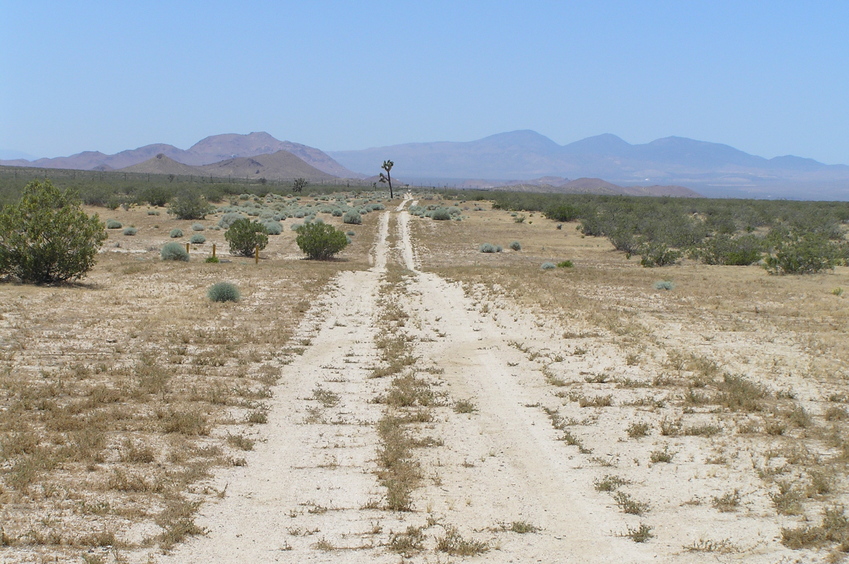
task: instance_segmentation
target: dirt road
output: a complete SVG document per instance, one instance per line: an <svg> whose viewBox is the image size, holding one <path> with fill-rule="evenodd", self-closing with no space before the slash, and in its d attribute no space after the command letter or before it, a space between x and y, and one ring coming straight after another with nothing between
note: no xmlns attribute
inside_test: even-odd
<svg viewBox="0 0 849 564"><path fill-rule="evenodd" d="M550 320L468 297L461 286L417 269L416 244L410 237L407 199L396 209L383 212L371 270L340 273L322 302L312 306L298 333L306 348L287 365L276 389L261 442L242 465L217 477L214 486L224 492L221 500L203 507L197 521L209 534L193 538L161 560L168 562L398 562L402 555L420 563L470 558L488 562L634 562L699 561L700 556L682 553L683 537L677 543L634 543L642 518L619 510L609 494L597 491L593 483L606 472L578 441L564 441L550 415L559 406L542 366L527 349L550 351L556 329ZM412 494L412 511L394 512L383 508L384 489L376 476L377 425L383 409L379 401L391 379L370 377L381 356L376 341L388 303L405 311L404 331L419 377L427 380L439 399L433 419L418 430L429 442L415 451L424 478ZM402 532L418 531L412 550L399 549ZM387 277L394 256L398 258L403 275ZM445 538L453 539L465 550L452 550ZM387 245L394 228L397 249Z"/></svg>

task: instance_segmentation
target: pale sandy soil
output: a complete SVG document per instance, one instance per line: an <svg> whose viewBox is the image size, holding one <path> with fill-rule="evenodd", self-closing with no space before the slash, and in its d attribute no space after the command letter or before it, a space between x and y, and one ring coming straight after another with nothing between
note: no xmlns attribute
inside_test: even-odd
<svg viewBox="0 0 849 564"><path fill-rule="evenodd" d="M258 441L253 450L242 454L247 464L219 469L203 485L222 495L207 496L195 522L207 532L190 538L169 552L129 551L120 555L125 561L172 563L233 562L705 562L827 562L832 548L792 550L781 544L781 528L818 523L821 508L847 503L844 463L828 464L830 489L807 495L799 512L779 513L774 504L778 478L806 492L819 461L831 460L839 448L827 440L823 413L842 402L823 398L846 393L844 356L819 360L817 345L775 327L750 333L741 327L749 317L713 311L679 316L680 304L655 293L627 295L628 307L638 303L645 314L635 315L626 308L617 278L582 287L571 314L551 285L553 307L494 282L454 281L425 265L437 254L414 235L432 227L431 221L409 216L410 196L396 208L381 212L368 270L341 270L302 319L292 338L304 347L279 369L280 377L268 402L268 423L250 431ZM408 511L388 511L379 477L377 425L385 409L380 400L392 379L371 377L382 362L378 342L389 308L399 308L406 316L393 330L402 335L416 363L409 369L436 393L432 420L414 424L415 435L424 440L414 455L423 475ZM742 412L682 400L700 375L720 380L722 372L743 373L779 398L781 390L793 390L766 410ZM466 540L481 541L478 555L449 554L439 549L439 540L454 529ZM393 551L393 539L411 527L422 532L420 547L405 552ZM713 426L711 433L661 432L663 422L678 421L681 429ZM817 422L793 427L790 409L802 406ZM616 493L641 505L640 515L626 513ZM610 406L581 406L581 399L610 396ZM647 542L636 542L628 535L643 526L652 532ZM588 261L599 252L579 242L575 252ZM788 430L772 435L762 429L780 420ZM612 476L622 481L609 492L597 486ZM469 242L469 255L476 263L500 258L473 255L476 242ZM631 426L646 422L646 436L630 435ZM717 501L725 495L736 500L725 508ZM652 460L664 452L671 455L668 462ZM609 308L593 309L593 299ZM465 400L473 409L456 409Z"/></svg>
<svg viewBox="0 0 849 564"><path fill-rule="evenodd" d="M722 440L682 437L673 439L674 464L651 463L652 437L629 441L624 430L649 408L583 409L569 406L545 377L553 371L568 382L583 383L585 375L603 373L645 379L639 367L627 365L621 349L593 336L577 340L588 352L575 355L574 340L563 339L567 325L479 288L465 293L462 285L417 269L416 241L410 239L410 216L401 207L383 215L373 268L365 272L339 274L326 298L308 316L322 320L301 359L284 368L262 444L248 456L248 465L216 476L215 486L228 488L225 499L204 506L197 522L210 532L179 547L161 562L395 562L405 559L386 548L393 535L415 525L425 531L423 550L407 554L407 561L434 562L471 559L489 562L689 562L716 561L777 562L818 561L817 552L789 550L780 544L780 526L793 522L772 512L767 489L753 470L760 442L739 438L736 447ZM376 423L381 408L373 402L387 383L367 377L378 356L373 344L383 291L409 315L404 327L418 364L445 400L432 423L422 424L422 431L439 443L416 451L426 479L414 495L413 511L393 513L373 507L383 494L375 476ZM464 537L485 542L489 550L477 556L450 556L435 550L436 539L455 526ZM593 485L611 474L629 482L621 489L649 507L643 516L624 514L610 494L598 491ZM585 421L574 427L586 452L561 440L545 409ZM741 507L724 513L711 506L710 500L736 489L742 496ZM384 288L387 256L397 257L407 271L393 287ZM318 386L338 394L343 401L329 409L309 397ZM686 328L660 325L655 328L662 339L688 339ZM655 538L636 544L625 534L647 523ZM470 400L476 408L472 413L457 413L450 407L458 400ZM616 407L640 394L630 389L615 390ZM706 464L704 460L719 451L733 460L725 464ZM512 523L527 523L539 529L523 535L510 530ZM386 248L389 230L396 230L395 249Z"/></svg>

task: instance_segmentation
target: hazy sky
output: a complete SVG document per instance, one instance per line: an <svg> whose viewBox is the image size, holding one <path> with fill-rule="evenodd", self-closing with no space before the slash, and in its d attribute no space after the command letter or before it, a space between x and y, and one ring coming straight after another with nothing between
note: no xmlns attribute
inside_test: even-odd
<svg viewBox="0 0 849 564"><path fill-rule="evenodd" d="M325 150L355 149L417 141L466 141L517 129L533 129L562 144L603 133L613 133L634 144L673 135L727 144L764 157L792 154L831 163L849 163L849 1L834 1L513 1L315 1L165 2L0 0L0 147L41 157L95 150L111 153L160 141L185 149L207 135L258 131Z"/></svg>

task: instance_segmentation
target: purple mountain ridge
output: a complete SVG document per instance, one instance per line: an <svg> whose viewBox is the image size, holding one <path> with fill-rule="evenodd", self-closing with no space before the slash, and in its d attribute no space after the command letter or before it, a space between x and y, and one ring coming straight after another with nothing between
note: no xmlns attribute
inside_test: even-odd
<svg viewBox="0 0 849 564"><path fill-rule="evenodd" d="M91 170L118 170L140 164L161 155L183 165L202 167L232 159L287 152L324 174L334 177L364 179L375 175L384 159L394 160L393 176L413 184L485 188L526 183L549 186L542 178L560 178L554 184L563 185L571 179L597 178L619 186L646 187L662 185L684 187L710 197L739 197L849 200L849 165L825 165L812 159L788 155L768 159L743 152L728 145L677 137L666 137L643 144L631 144L612 134L604 134L561 145L534 131L521 130L502 133L467 142L410 143L360 150L324 152L316 148L288 141L280 141L265 132L214 135L201 140L185 151L168 144L154 144L110 155L90 150L67 157L30 160L0 160L0 165ZM267 170L282 170L275 164Z"/></svg>

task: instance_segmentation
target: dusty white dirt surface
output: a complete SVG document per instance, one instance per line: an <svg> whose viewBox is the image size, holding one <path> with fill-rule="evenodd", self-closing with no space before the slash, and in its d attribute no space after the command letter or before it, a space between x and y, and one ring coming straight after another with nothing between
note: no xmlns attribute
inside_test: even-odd
<svg viewBox="0 0 849 564"><path fill-rule="evenodd" d="M245 454L247 465L219 472L211 485L224 492L222 498L204 505L196 521L208 534L193 537L169 554L156 556L157 562L439 562L467 560L486 562L779 562L816 561L816 554L791 551L778 542L780 520L768 512L768 501L755 476L739 470L753 455L742 449L739 463L706 470L702 461L713 446L709 439L682 437L676 447L677 465L650 463L651 438L625 442L625 427L640 417L639 408L606 412L589 408L573 415L587 421L573 428L583 447L563 441L547 412L569 408L547 380L552 370L564 379L583 380L583 375L608 370L628 375L621 351L590 339L580 342L593 347L589 354L572 355L560 321L519 309L515 304L467 295L461 285L417 269L417 244L410 237L407 200L396 209L383 212L371 270L339 273L323 300L309 310L298 334L310 344L284 368L270 405L269 420L254 451ZM382 508L385 493L376 476L377 423L383 409L375 400L386 388L388 378L369 378L380 357L375 342L385 295L408 315L404 328L422 376L443 398L432 422L420 426L433 444L415 451L425 479L413 493L412 511L394 512ZM630 493L653 508L646 517L623 513L611 494L596 490L593 484L612 473L628 481ZM465 557L437 551L436 541L453 527L465 538L485 543L486 551ZM403 555L390 549L391 539L411 526L423 530L422 548ZM724 513L701 501L739 487L746 510ZM625 534L648 522L655 536L649 542L637 543ZM387 282L387 267L395 258L405 270L399 281ZM467 399L475 408L464 414L451 407ZM321 403L325 392L338 396L338 402ZM531 525L531 532L513 530L516 524ZM394 232L395 248L386 243ZM706 551L685 550L687 544Z"/></svg>

